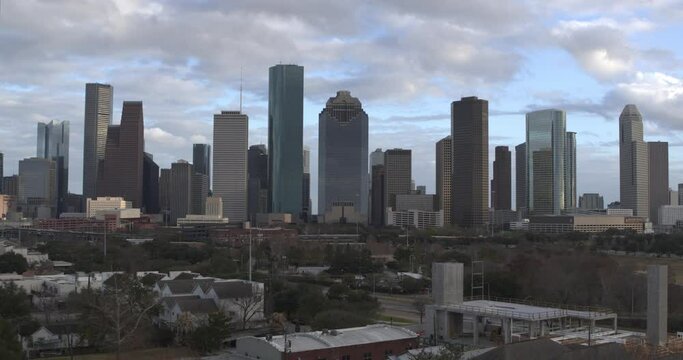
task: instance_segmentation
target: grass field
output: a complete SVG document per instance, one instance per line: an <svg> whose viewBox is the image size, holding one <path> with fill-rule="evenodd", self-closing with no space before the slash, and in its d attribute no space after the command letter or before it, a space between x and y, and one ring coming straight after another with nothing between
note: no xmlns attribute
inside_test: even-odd
<svg viewBox="0 0 683 360"><path fill-rule="evenodd" d="M158 359L162 360L181 359L198 359L199 357L192 351L186 348L152 348L121 353L120 359L131 360L154 360ZM74 356L74 359L83 360L116 360L116 353L107 353L105 354L98 354L78 355ZM51 360L69 360L70 356L61 356L59 357L48 358Z"/></svg>

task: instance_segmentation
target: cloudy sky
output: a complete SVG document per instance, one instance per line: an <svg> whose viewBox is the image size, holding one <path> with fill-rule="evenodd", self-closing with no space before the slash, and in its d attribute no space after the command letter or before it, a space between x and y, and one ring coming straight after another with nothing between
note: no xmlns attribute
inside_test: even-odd
<svg viewBox="0 0 683 360"><path fill-rule="evenodd" d="M0 0L0 151L5 153L5 175L16 172L18 159L35 155L36 122L55 119L71 121L70 192L81 193L84 96L85 82L104 82L114 85L115 123L119 121L123 100L144 100L146 148L163 168L178 159L191 159L192 142L211 142L212 113L239 107L240 68L244 79L244 110L250 117L250 144L267 143L267 67L279 63L294 63L305 66L305 144L311 147L313 205L317 203L317 117L327 98L346 88L361 100L370 118L370 149L400 147L413 149L413 178L434 192L435 142L449 133L450 101L472 95L489 100L491 150L498 145L514 146L524 141L524 112L550 107L567 110L568 129L578 133L578 191L603 193L607 202L618 199L618 116L625 103L637 103L645 119L646 140L670 141L670 184L683 181L683 2L675 0L559 0L555 1L455 0L356 0L334 1L310 0L197 0L169 1L105 0L61 1L34 0Z"/></svg>

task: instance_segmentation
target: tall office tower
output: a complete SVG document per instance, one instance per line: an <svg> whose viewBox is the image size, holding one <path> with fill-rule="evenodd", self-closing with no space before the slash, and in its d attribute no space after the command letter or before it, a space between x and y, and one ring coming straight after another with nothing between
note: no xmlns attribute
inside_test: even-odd
<svg viewBox="0 0 683 360"><path fill-rule="evenodd" d="M329 98L324 109L319 113L319 142L318 210L318 214L324 214L332 209L334 202L342 201L352 203L356 213L361 215L362 219L367 219L368 211L368 116L357 98L351 96L350 92L342 90L337 92L336 96Z"/></svg>
<svg viewBox="0 0 683 360"><path fill-rule="evenodd" d="M192 176L192 189L191 187L192 195L191 210L191 214L201 215L205 215L206 204L209 185L208 180L208 176L195 171Z"/></svg>
<svg viewBox="0 0 683 360"><path fill-rule="evenodd" d="M178 218L182 218L192 213L192 181L194 172L192 164L191 164L184 160L179 160L176 162L172 163L170 173L170 187L169 191L170 213L170 224L176 224Z"/></svg>
<svg viewBox="0 0 683 360"><path fill-rule="evenodd" d="M597 193L584 193L579 199L579 208L586 210L599 210L604 209L604 198Z"/></svg>
<svg viewBox="0 0 683 360"><path fill-rule="evenodd" d="M377 165L384 165L384 153L381 148L377 148L377 149L373 151L370 155L370 167Z"/></svg>
<svg viewBox="0 0 683 360"><path fill-rule="evenodd" d="M536 111L526 114L526 152L527 160L526 164L527 172L527 206L530 213L535 215L548 214L560 215L565 206L565 189L566 127L566 115L564 111L552 109Z"/></svg>
<svg viewBox="0 0 683 360"><path fill-rule="evenodd" d="M493 178L491 181L491 195L492 199L491 203L491 207L496 210L511 210L511 152L507 146L497 146L495 149L495 159L493 163Z"/></svg>
<svg viewBox="0 0 683 360"><path fill-rule="evenodd" d="M382 227L385 223L385 194L386 196L385 187L385 166L380 164L372 166L372 172L371 211L371 224L376 227Z"/></svg>
<svg viewBox="0 0 683 360"><path fill-rule="evenodd" d="M47 218L56 216L57 196L57 173L56 164L54 160L34 157L25 159L19 161L18 203L22 210L24 216L32 218Z"/></svg>
<svg viewBox="0 0 683 360"><path fill-rule="evenodd" d="M436 144L436 182L437 210L443 210L444 218L444 225L451 225L451 215L452 211L451 207L452 195L452 139L450 135L440 140Z"/></svg>
<svg viewBox="0 0 683 360"><path fill-rule="evenodd" d="M143 211L147 214L158 214L160 211L160 202L159 193L160 189L159 176L159 166L154 162L152 154L144 152L143 157Z"/></svg>
<svg viewBox="0 0 683 360"><path fill-rule="evenodd" d="M141 101L124 101L120 125L110 126L108 130L105 157L98 168L98 175L97 190L98 196L118 196L132 202L134 208L142 208L143 190L143 160L144 144L143 105Z"/></svg>
<svg viewBox="0 0 683 360"><path fill-rule="evenodd" d="M488 223L489 216L488 209L489 184L488 161L488 101L474 97L464 97L459 101L454 101L451 106L452 132L453 171L452 184L452 222L462 227L480 226Z"/></svg>
<svg viewBox="0 0 683 360"><path fill-rule="evenodd" d="M55 161L57 176L57 216L65 210L68 193L68 174L69 152L69 121L58 122L52 121L48 123L39 122L37 128L37 157Z"/></svg>
<svg viewBox="0 0 683 360"><path fill-rule="evenodd" d="M654 224L658 224L658 211L661 206L668 205L669 201L669 167L668 142L656 141L658 142L647 142L649 165L649 178L648 182L649 192L649 218Z"/></svg>
<svg viewBox="0 0 683 360"><path fill-rule="evenodd" d="M193 144L193 167L195 172L206 175L208 183L209 189L211 188L211 145L207 144Z"/></svg>
<svg viewBox="0 0 683 360"><path fill-rule="evenodd" d="M311 205L310 190L310 149L308 146L304 146L303 151L303 166L302 189L302 217L303 222L308 222L310 217L311 210L312 204Z"/></svg>
<svg viewBox="0 0 683 360"><path fill-rule="evenodd" d="M526 143L521 143L515 147L516 176L516 208L518 215L522 216L526 215L527 198L526 185L527 180L526 175Z"/></svg>
<svg viewBox="0 0 683 360"><path fill-rule="evenodd" d="M564 184L565 188L564 193L565 198L564 209L572 209L576 208L577 193L576 160L576 132L566 132L565 145L565 158L564 162L565 170L564 169L565 179Z"/></svg>
<svg viewBox="0 0 683 360"><path fill-rule="evenodd" d="M238 111L224 111L214 115L213 134L214 155L213 174L213 194L222 198L223 204L223 217L227 217L231 223L240 223L247 220L247 159L248 137L248 116ZM301 191L301 183L299 183L298 194L298 205L300 209ZM301 150L297 157L301 166Z"/></svg>
<svg viewBox="0 0 683 360"><path fill-rule="evenodd" d="M396 195L406 194L410 194L412 173L412 151L404 149L389 149L385 151L384 166L384 208L390 207L396 209Z"/></svg>
<svg viewBox="0 0 683 360"><path fill-rule="evenodd" d="M632 209L635 216L648 217L649 213L649 173L647 145L643 140L643 126L642 117L639 111L635 105L630 104L625 106L619 118L620 186L620 197L621 207L625 209Z"/></svg>
<svg viewBox="0 0 683 360"><path fill-rule="evenodd" d="M3 187L4 169L4 154L2 153L0 153L0 194L4 194L3 191Z"/></svg>
<svg viewBox="0 0 683 360"><path fill-rule="evenodd" d="M256 213L268 213L268 153L265 144L251 145L248 150L248 218L252 223L256 224Z"/></svg>
<svg viewBox="0 0 683 360"><path fill-rule="evenodd" d="M167 213L170 209L170 191L171 173L171 169L165 168L167 169L160 169L159 186L159 197L160 213Z"/></svg>
<svg viewBox="0 0 683 360"><path fill-rule="evenodd" d="M113 87L107 84L91 83L87 83L85 89L84 134L83 157L83 194L84 198L93 198L97 196L97 192L96 188L98 179L99 169L100 162L104 159L107 139L108 127L112 124L113 114Z"/></svg>
<svg viewBox="0 0 683 360"><path fill-rule="evenodd" d="M2 178L2 184L3 194L8 195L12 195L17 196L18 194L18 189L19 179L18 175L14 175L10 176L6 176Z"/></svg>
<svg viewBox="0 0 683 360"><path fill-rule="evenodd" d="M303 97L304 67L295 65L277 65L269 69L268 137L269 165L269 211L276 213L290 213L295 217L299 217L301 213L303 171L302 157L303 147Z"/></svg>

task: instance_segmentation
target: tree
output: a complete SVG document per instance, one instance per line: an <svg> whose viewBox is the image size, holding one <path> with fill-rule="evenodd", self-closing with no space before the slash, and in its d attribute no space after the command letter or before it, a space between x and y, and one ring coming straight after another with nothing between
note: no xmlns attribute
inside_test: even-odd
<svg viewBox="0 0 683 360"><path fill-rule="evenodd" d="M424 298L416 298L412 304L414 308L418 311L420 318L420 324L424 323L423 322L423 318L426 310L425 307L429 302Z"/></svg>
<svg viewBox="0 0 683 360"><path fill-rule="evenodd" d="M22 349L21 344L17 341L16 332L12 325L1 316L0 317L0 359L13 360L18 360L22 359Z"/></svg>
<svg viewBox="0 0 683 360"><path fill-rule="evenodd" d="M234 301L235 305L239 308L239 318L241 325L241 329L246 329L247 324L249 323L254 316L263 311L263 299L264 301L263 290L258 286L252 286L252 292L250 296L238 298Z"/></svg>
<svg viewBox="0 0 683 360"><path fill-rule="evenodd" d="M21 318L27 317L30 312L30 304L27 295L22 288L19 288L14 282L10 282L0 286L0 318L12 321Z"/></svg>
<svg viewBox="0 0 683 360"><path fill-rule="evenodd" d="M217 312L209 314L207 323L195 329L189 336L189 343L190 347L205 354L220 349L223 342L229 335L229 326L230 318L222 312Z"/></svg>
<svg viewBox="0 0 683 360"><path fill-rule="evenodd" d="M8 252L0 256L0 273L14 273L21 274L25 272L28 268L28 264L25 258L19 254L12 252Z"/></svg>
<svg viewBox="0 0 683 360"><path fill-rule="evenodd" d="M152 315L158 311L159 303L153 293L142 284L134 275L126 274L115 274L110 284L105 287L103 291L97 291L87 290L82 294L83 308L81 319L84 326L85 337L93 344L99 343L110 344L116 348L116 358L119 359L122 345L131 338L144 320L149 321Z"/></svg>
<svg viewBox="0 0 683 360"><path fill-rule="evenodd" d="M335 329L357 327L368 325L372 320L372 319L353 312L341 310L327 310L318 313L314 318L311 325L315 329L321 330L322 329Z"/></svg>
<svg viewBox="0 0 683 360"><path fill-rule="evenodd" d="M410 354L409 357L410 360L454 360L461 359L463 352L462 347L455 345L447 344L439 347L437 351L428 351L424 349L414 354Z"/></svg>

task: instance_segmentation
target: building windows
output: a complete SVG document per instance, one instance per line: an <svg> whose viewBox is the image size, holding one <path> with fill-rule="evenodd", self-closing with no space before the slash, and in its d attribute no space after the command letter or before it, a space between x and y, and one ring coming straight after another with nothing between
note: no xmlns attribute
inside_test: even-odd
<svg viewBox="0 0 683 360"><path fill-rule="evenodd" d="M350 355L342 355L341 360L350 360Z"/></svg>
<svg viewBox="0 0 683 360"><path fill-rule="evenodd" d="M368 352L363 354L363 360L372 360L372 353L370 352Z"/></svg>

